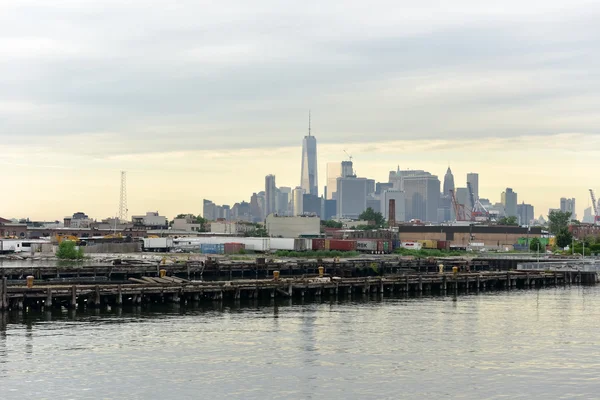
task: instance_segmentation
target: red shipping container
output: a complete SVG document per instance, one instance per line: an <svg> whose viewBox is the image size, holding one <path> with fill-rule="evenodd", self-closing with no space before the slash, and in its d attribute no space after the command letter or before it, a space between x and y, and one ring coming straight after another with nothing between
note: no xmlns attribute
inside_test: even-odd
<svg viewBox="0 0 600 400"><path fill-rule="evenodd" d="M318 251L319 250L325 250L325 239L312 239L312 250Z"/></svg>
<svg viewBox="0 0 600 400"><path fill-rule="evenodd" d="M331 239L329 245L329 250L346 251L355 251L356 249L356 241L354 240L341 240Z"/></svg>
<svg viewBox="0 0 600 400"><path fill-rule="evenodd" d="M447 250L449 247L449 242L447 241L437 241L437 249L443 250Z"/></svg>
<svg viewBox="0 0 600 400"><path fill-rule="evenodd" d="M239 254L240 252L241 251L245 249L245 244L241 243L225 243L224 246L224 254Z"/></svg>

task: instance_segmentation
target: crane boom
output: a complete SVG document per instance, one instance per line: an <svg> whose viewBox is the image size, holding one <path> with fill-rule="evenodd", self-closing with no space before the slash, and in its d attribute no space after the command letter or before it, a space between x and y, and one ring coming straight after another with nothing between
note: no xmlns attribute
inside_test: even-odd
<svg viewBox="0 0 600 400"><path fill-rule="evenodd" d="M594 211L594 220L597 224L600 219L600 216L598 210L598 205L596 201L596 197L594 192L593 189L589 189L590 194L592 202L592 206Z"/></svg>

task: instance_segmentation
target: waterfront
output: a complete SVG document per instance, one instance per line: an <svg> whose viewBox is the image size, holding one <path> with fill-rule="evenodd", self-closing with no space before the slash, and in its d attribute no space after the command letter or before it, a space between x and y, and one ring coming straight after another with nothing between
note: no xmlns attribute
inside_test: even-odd
<svg viewBox="0 0 600 400"><path fill-rule="evenodd" d="M140 308L42 313L11 312L3 314L0 336L0 389L3 399L32 398L223 398L390 398L596 398L600 385L600 339L597 334L600 314L600 289L596 287L567 286L537 290L492 292L484 294L459 296L372 298L368 301L328 301L303 303L300 299L278 302L216 302L196 308L170 305L150 309Z"/></svg>

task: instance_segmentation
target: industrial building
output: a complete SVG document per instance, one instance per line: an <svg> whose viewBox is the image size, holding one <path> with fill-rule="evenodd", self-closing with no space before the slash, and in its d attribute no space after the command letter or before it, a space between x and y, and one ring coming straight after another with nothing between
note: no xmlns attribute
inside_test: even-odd
<svg viewBox="0 0 600 400"><path fill-rule="evenodd" d="M320 235L320 223L321 219L319 217L301 216L288 217L278 216L274 214L271 214L267 216L265 224L268 234L272 237L295 238L303 236L316 236Z"/></svg>

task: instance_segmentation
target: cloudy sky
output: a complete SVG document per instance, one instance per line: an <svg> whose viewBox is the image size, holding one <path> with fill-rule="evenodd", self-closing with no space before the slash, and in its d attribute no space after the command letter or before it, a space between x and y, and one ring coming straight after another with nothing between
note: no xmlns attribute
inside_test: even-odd
<svg viewBox="0 0 600 400"><path fill-rule="evenodd" d="M596 171L600 170L600 4L596 1L564 0L486 2L479 0L364 1L342 0L293 2L268 0L242 1L0 0L0 166L3 172L3 195L0 200L0 216L57 220L78 210L99 218L115 215L119 203L119 170L128 170L128 204L131 215L155 209L169 217L181 212L201 213L203 198L233 204L264 188L264 175L275 173L278 186L297 186L300 181L301 141L307 130L307 113L312 110L314 135L318 138L320 186L325 184L325 163L345 159L344 149L353 155L358 175L384 180L398 164L402 168L425 169L442 177L448 165L452 167L457 185L464 185L466 172L480 172L480 195L499 202L501 191L508 186L518 192L518 200L534 204L537 216L558 205L560 197L576 197L579 215L589 204L587 188L600 189Z"/></svg>

